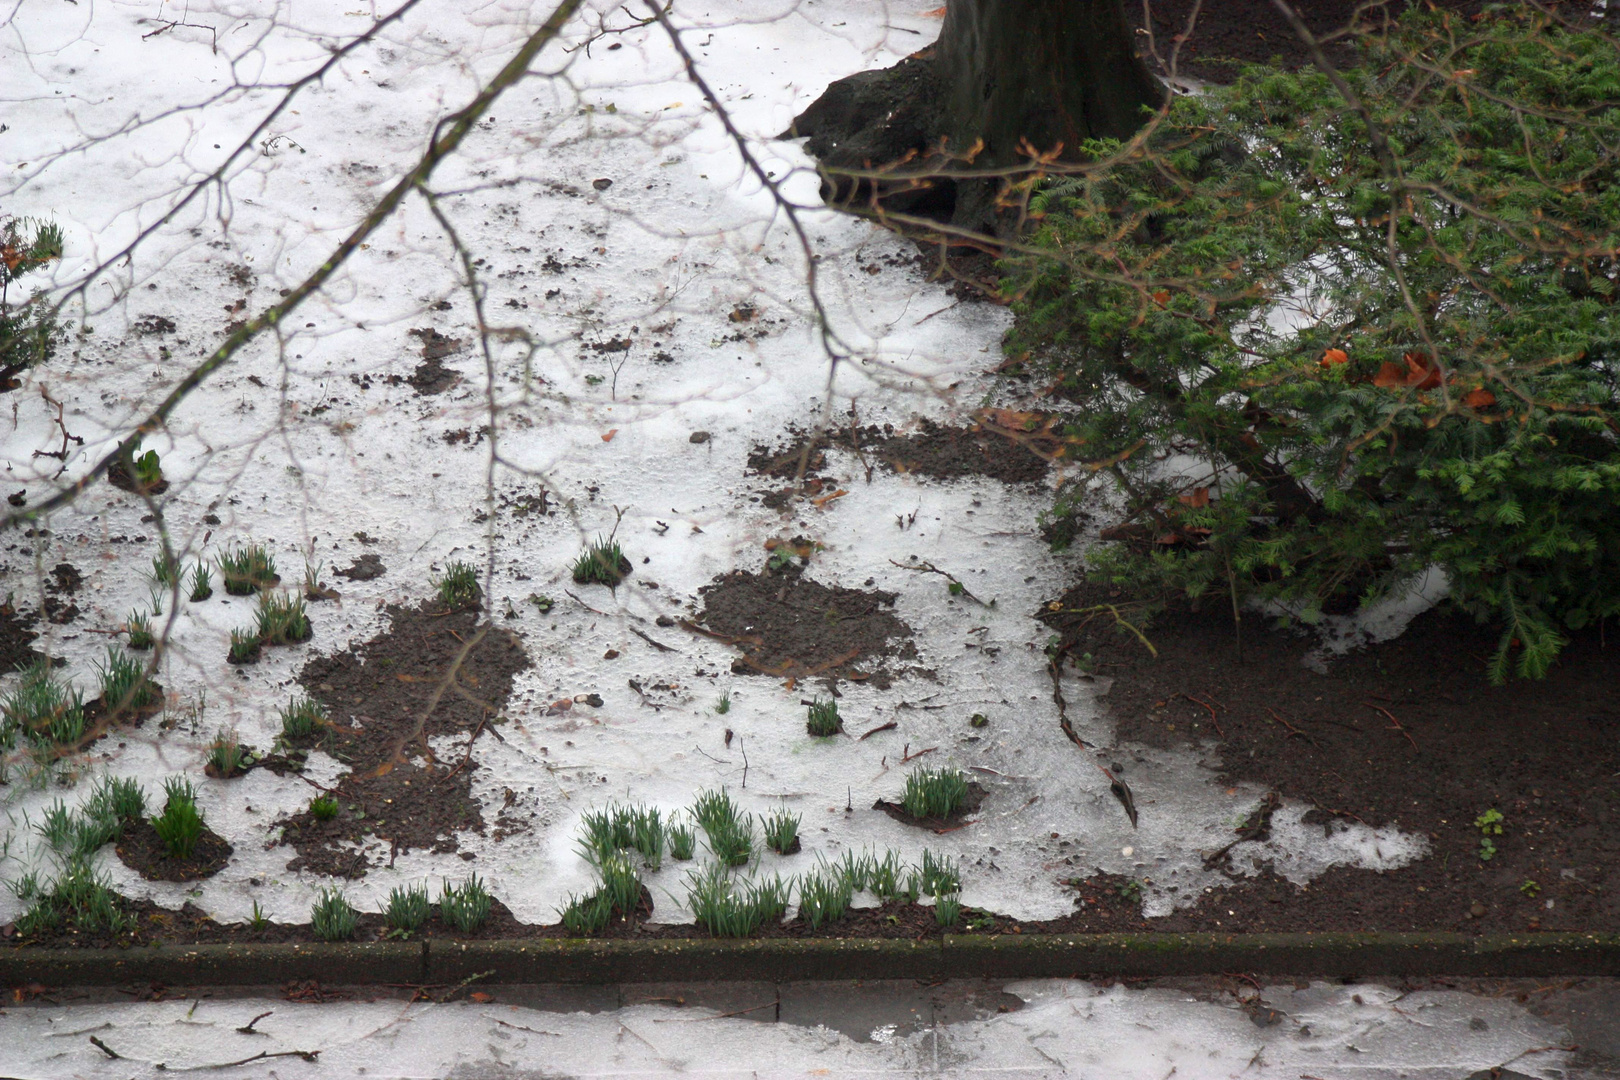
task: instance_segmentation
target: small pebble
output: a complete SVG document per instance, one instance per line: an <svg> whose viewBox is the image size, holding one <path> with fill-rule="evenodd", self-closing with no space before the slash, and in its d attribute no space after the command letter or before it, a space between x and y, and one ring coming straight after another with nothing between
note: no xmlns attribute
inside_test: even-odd
<svg viewBox="0 0 1620 1080"><path fill-rule="evenodd" d="M592 185L595 190L600 191L606 190L612 186L613 180L606 178L599 178L592 181Z"/></svg>
<svg viewBox="0 0 1620 1080"><path fill-rule="evenodd" d="M700 444L708 442L712 436L709 431L693 431L689 437L689 442L693 444Z"/></svg>
<svg viewBox="0 0 1620 1080"><path fill-rule="evenodd" d="M1131 846L1127 846L1121 849L1122 856L1128 857L1134 855L1134 848Z"/></svg>
<svg viewBox="0 0 1620 1080"><path fill-rule="evenodd" d="M1468 911L1471 918L1483 918L1487 913L1486 906L1479 902L1474 902Z"/></svg>

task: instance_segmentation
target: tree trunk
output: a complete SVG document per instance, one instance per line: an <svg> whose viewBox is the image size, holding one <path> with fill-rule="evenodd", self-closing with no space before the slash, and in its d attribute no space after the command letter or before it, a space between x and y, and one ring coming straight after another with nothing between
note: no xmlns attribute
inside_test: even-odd
<svg viewBox="0 0 1620 1080"><path fill-rule="evenodd" d="M1012 166L1022 161L1021 146L1071 156L1087 138L1129 136L1141 125L1143 108L1159 106L1163 92L1136 54L1120 0L949 0L939 42L887 70L860 73L835 83L797 119L785 136L811 136L805 147L830 170L875 168L915 155L922 160L966 153L977 143L983 145L973 164L978 168ZM937 181L924 190L903 184L862 184L830 176L822 194L857 210L878 198L886 209L919 214L971 228L995 230L995 181Z"/></svg>
<svg viewBox="0 0 1620 1080"><path fill-rule="evenodd" d="M1159 105L1161 91L1136 55L1119 0L951 0L936 49L936 59L948 88L944 112L953 143L960 148L981 137L985 143L984 157L996 165L1016 163L1020 141L1026 140L1038 150L1046 152L1060 145L1070 152L1086 139L1097 137L1126 138L1142 125L1142 109Z"/></svg>

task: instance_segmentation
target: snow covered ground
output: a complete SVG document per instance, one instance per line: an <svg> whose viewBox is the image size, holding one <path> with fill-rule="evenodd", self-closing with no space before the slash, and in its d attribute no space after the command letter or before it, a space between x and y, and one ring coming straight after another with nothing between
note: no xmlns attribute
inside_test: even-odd
<svg viewBox="0 0 1620 1080"><path fill-rule="evenodd" d="M423 199L411 198L305 306L207 380L145 444L162 455L171 542L189 563L247 541L268 543L291 584L309 559L333 569L364 553L380 555L387 575L338 585L341 601L313 606L314 640L241 670L224 663L228 631L250 621L246 600L181 603L161 619L169 637L160 672L172 720L98 743L82 775L192 776L208 823L237 849L227 869L200 884L145 882L107 852L101 864L121 892L238 921L257 904L275 920L303 922L325 877L289 872L272 822L308 804L307 786L260 771L228 783L202 777L202 752L222 725L266 749L304 659L377 634L384 603L415 603L451 558L484 567L496 613L522 636L533 663L514 692L502 741L478 741L476 790L492 819L510 787L534 824L507 839L463 837L490 889L524 921L546 921L591 879L573 847L581 814L614 798L674 809L719 784L755 813L784 805L803 816L804 853L766 865L793 874L852 846L954 855L964 864L964 902L1028 919L1061 916L1073 905L1059 881L1101 870L1143 879L1145 911L1161 915L1221 878L1202 864L1263 792L1215 786L1208 752L1117 745L1096 706L1108 683L1064 682L1072 720L1135 789L1142 820L1133 830L1093 761L1061 735L1034 613L1070 580L1074 557L1052 555L1031 528L1050 495L976 478L944 482L876 470L835 452L826 472L847 495L782 515L752 499L768 485L744 471L748 451L826 418L908 426L1006 402L991 376L1008 313L955 299L908 263L913 251L879 229L815 208L817 179L797 144L770 139L835 77L896 61L938 33L922 2L711 0L677 9L686 40L752 150L804 212L832 332L850 358L833 366L815 329L797 237L683 72L666 36L599 2L502 99L429 185L487 291L487 357L455 248ZM58 286L111 262L83 294L88 332L17 392L0 438L8 485L35 501L85 469L223 339L228 323L260 311L316 268L417 157L439 118L462 106L550 8L507 0L468 5L427 0L341 60L331 52L383 10L249 0L103 2L17 5L0 22L0 213L56 219L68 235ZM898 722L880 737L820 744L803 734L803 688L729 673L730 648L654 622L696 610L698 589L726 570L760 568L766 540L798 534L826 545L807 573L825 583L895 590L928 675L906 674L887 690L845 683L841 710L850 731ZM131 610L146 606L156 536L143 501L100 483L48 521L48 539L3 536L6 584L23 604L40 604L49 569L66 560L85 573L80 617L40 641L93 696L93 663ZM1392 869L1424 854L1421 836L1355 825L1325 837L1290 803L1275 815L1272 840L1233 852L1240 870L1269 865L1299 883L1335 864ZM931 747L924 764L966 767L991 793L974 825L943 836L910 829L869 807L904 786L903 752ZM466 872L461 859L416 850L346 888L357 906L374 909L397 883ZM618 591L574 586L567 575L583 544L614 525L636 572ZM40 858L28 824L68 789L6 787L12 878ZM466 344L443 359L460 381L439 395L420 395L407 383L428 327ZM401 1062L444 1016L484 1016L462 1007L389 1012ZM954 1035L954 1046L1079 1006L1049 987L1026 1012ZM897 1069L925 1048L912 1042L835 1051L853 1068ZM678 868L649 877L658 920L686 921ZM915 556L959 576L991 609L949 595L942 580L895 567ZM328 61L334 66L256 130L290 83ZM249 146L168 221L158 220L242 142ZM67 466L35 454L64 444L46 395L65 404ZM545 488L555 513L519 516L510 502ZM129 1023L173 1025L167 1006L128 1006ZM592 692L605 704L547 716L547 702ZM653 709L625 684L674 686ZM311 777L328 783L344 766L317 754ZM343 1039L390 1021L360 1010ZM173 320L173 332L139 333L149 315ZM0 924L17 915L17 901L0 891ZM549 616L524 601L533 593L558 600ZM625 30L579 47L598 23Z"/></svg>
<svg viewBox="0 0 1620 1080"><path fill-rule="evenodd" d="M489 987L482 1000L439 1004L365 999L302 1005L271 996L69 1005L38 1002L8 1010L0 1020L0 1071L29 1078L154 1076L259 1058L233 1069L231 1075L301 1077L524 1077L1077 1076L1111 1080L1225 1080L1230 1077L1332 1080L1461 1080L1465 1077L1595 1077L1604 1075L1601 1055L1572 1060L1571 1042L1603 1040L1606 1026L1569 1009L1553 1023L1505 995L1442 990L1403 993L1377 984L1284 983L1233 995L1169 986L1132 989L1053 980L995 986L951 984L929 989L910 984L560 988ZM1554 990L1539 1011L1557 1014L1565 990ZM1611 987L1600 997L1579 1004L1614 1004Z"/></svg>

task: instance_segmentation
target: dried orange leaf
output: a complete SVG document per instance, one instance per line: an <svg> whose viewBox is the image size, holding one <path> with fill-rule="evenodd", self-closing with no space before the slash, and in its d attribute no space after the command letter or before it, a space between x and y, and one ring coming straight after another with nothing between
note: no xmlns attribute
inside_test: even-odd
<svg viewBox="0 0 1620 1080"><path fill-rule="evenodd" d="M1335 348L1326 350L1319 363L1324 368L1348 363L1348 355L1342 350Z"/></svg>
<svg viewBox="0 0 1620 1080"><path fill-rule="evenodd" d="M1392 362L1384 362L1372 380L1374 385L1381 388L1394 388L1407 386L1407 371L1400 366Z"/></svg>
<svg viewBox="0 0 1620 1080"><path fill-rule="evenodd" d="M1408 367L1407 385L1415 386L1419 390L1430 389L1440 385L1441 375L1439 367L1427 354L1420 352L1408 352L1403 357Z"/></svg>

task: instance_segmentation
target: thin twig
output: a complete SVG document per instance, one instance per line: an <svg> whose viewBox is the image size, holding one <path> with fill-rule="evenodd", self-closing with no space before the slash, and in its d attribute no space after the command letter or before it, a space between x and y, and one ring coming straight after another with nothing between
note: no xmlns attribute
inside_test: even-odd
<svg viewBox="0 0 1620 1080"><path fill-rule="evenodd" d="M1182 692L1180 696L1203 707L1210 712L1211 722L1222 739L1225 739L1224 733L1219 724L1216 715L1216 711L1213 705L1189 694Z"/></svg>
<svg viewBox="0 0 1620 1080"><path fill-rule="evenodd" d="M553 1032L536 1029L521 1025L513 1024L495 1017L494 1021L497 1025L516 1030L524 1031L530 1033L555 1037L562 1037L562 1033Z"/></svg>
<svg viewBox="0 0 1620 1080"><path fill-rule="evenodd" d="M1414 738L1393 714L1388 710L1370 702L1363 702L1363 704L1381 713L1391 721L1392 730L1398 730L1411 744L1415 750L1419 749Z"/></svg>
<svg viewBox="0 0 1620 1080"><path fill-rule="evenodd" d="M170 1068L164 1063L159 1063L154 1067L160 1071L173 1072L210 1071L238 1067L255 1061L286 1057L296 1057L311 1063L317 1062L320 1051L287 1050L289 1051L272 1052L264 1051L246 1058L235 1061L182 1068Z"/></svg>
<svg viewBox="0 0 1620 1080"><path fill-rule="evenodd" d="M588 611L606 617L611 617L609 613L592 607L575 594L570 590L564 590L566 595L573 599Z"/></svg>
<svg viewBox="0 0 1620 1080"><path fill-rule="evenodd" d="M1288 730L1291 736L1298 736L1303 738L1314 746L1318 745L1310 735L1294 726L1271 707L1267 706L1267 711Z"/></svg>
<svg viewBox="0 0 1620 1080"><path fill-rule="evenodd" d="M660 652L674 652L679 651L674 648L657 641L637 628L633 626L629 628L631 632L641 638Z"/></svg>
<svg viewBox="0 0 1620 1080"><path fill-rule="evenodd" d="M682 1018L654 1019L654 1023L695 1023L739 1016L769 1008L774 1008L778 1004L775 1000L758 1006L697 1018Z"/></svg>
<svg viewBox="0 0 1620 1080"><path fill-rule="evenodd" d="M1061 691L1061 677L1060 668L1062 651L1060 649L1058 656L1052 658L1048 665L1048 669L1053 685L1053 700L1058 707L1060 728L1068 739L1076 745L1088 749L1095 749L1094 745L1078 735L1067 715L1066 700Z"/></svg>
<svg viewBox="0 0 1620 1080"><path fill-rule="evenodd" d="M987 608L994 608L995 601L985 602L973 594L958 578L928 562L912 563L903 563L890 559L890 563L900 568L917 572L931 573L945 577L950 583L950 591L952 595L960 595Z"/></svg>
<svg viewBox="0 0 1620 1080"><path fill-rule="evenodd" d="M470 763L474 743L485 728L487 720L487 716L480 718L470 737L463 760L443 778L446 782L452 778Z"/></svg>
<svg viewBox="0 0 1620 1080"><path fill-rule="evenodd" d="M694 746L694 750L706 758L718 764L732 764L733 762L728 759L720 759L716 758L702 750L701 747Z"/></svg>

